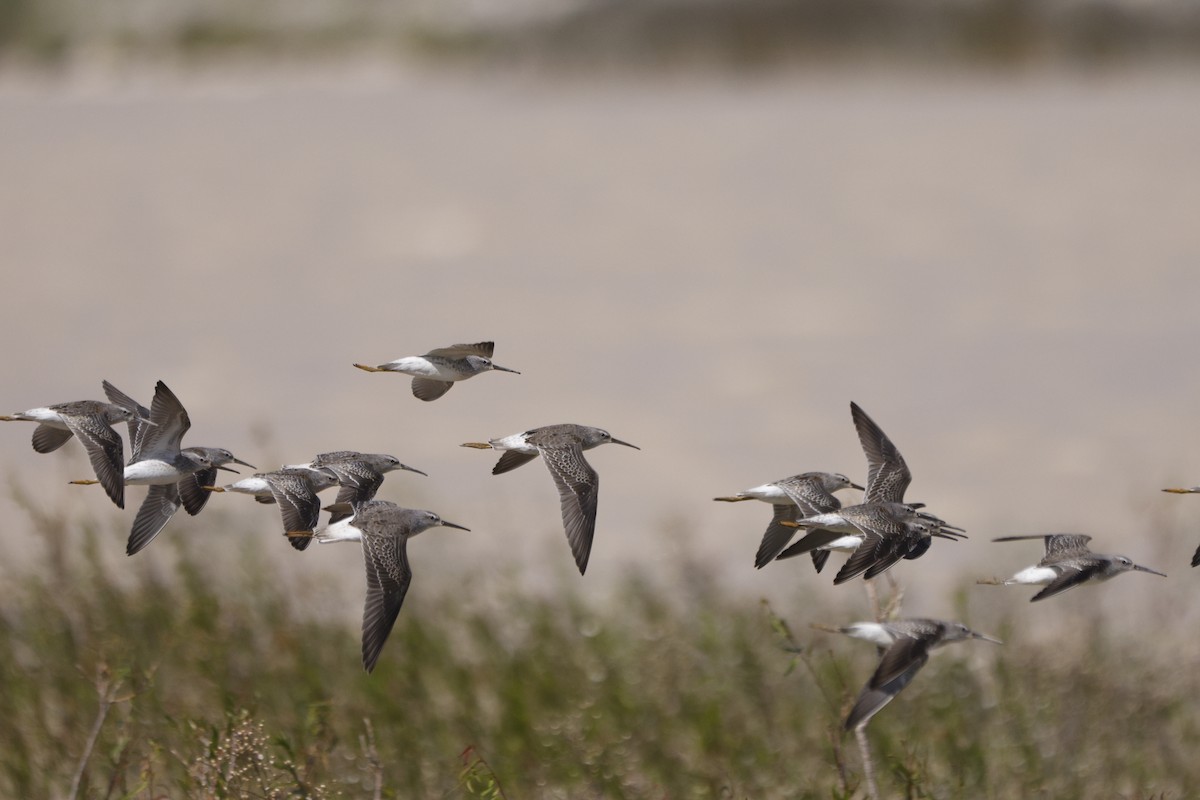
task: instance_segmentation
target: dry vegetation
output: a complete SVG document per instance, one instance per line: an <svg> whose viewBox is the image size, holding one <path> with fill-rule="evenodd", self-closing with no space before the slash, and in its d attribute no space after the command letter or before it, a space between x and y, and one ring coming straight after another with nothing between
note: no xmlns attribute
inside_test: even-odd
<svg viewBox="0 0 1200 800"><path fill-rule="evenodd" d="M227 531L222 546L240 546L246 570L218 576L201 542L167 535L155 547L176 549L173 570L151 570L137 558L122 562L119 573L100 565L100 549L119 546L124 533L72 522L64 512L30 513L15 524L47 544L44 561L6 574L0 639L0 796L105 798L340 797L848 798L864 796L856 748L840 734L839 722L872 667L872 647L807 628L822 612L818 598L800 593L793 607L776 609L719 594L701 564L689 567L682 590L630 576L609 607L587 608L565 584L557 597L529 594L507 579L479 575L449 587L426 582L408 601L376 672L368 677L358 663L357 629L341 620L313 620L292 608L299 587L283 585L267 564L269 542L246 532ZM1200 780L1197 673L1170 663L1162 651L1108 636L1095 619L1079 619L1080 644L1034 645L1005 621L991 628L1007 645L961 645L939 651L916 680L869 728L884 793L889 796L999 798L1186 798ZM476 585L487 602L463 594L461 585Z"/></svg>

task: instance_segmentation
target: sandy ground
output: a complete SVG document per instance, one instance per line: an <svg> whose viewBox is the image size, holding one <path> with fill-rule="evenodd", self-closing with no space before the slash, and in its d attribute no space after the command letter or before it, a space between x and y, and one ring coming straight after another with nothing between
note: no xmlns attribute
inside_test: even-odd
<svg viewBox="0 0 1200 800"><path fill-rule="evenodd" d="M1200 375L1195 368L1200 292L1200 84L1192 73L971 75L791 73L771 76L573 79L362 68L296 73L247 69L204 75L0 79L0 156L2 411L99 396L102 377L147 401L158 378L187 404L194 426L184 443L222 445L263 468L341 447L392 453L430 475L389 477L379 497L430 508L475 530L428 535L412 547L419 580L449 579L460 568L523 563L528 581L573 570L559 524L557 496L542 465L492 478L493 455L456 446L560 421L600 425L643 449L596 449L587 456L603 477L597 538L584 590L610 588L634 562L666 573L685 549L729 585L769 596L810 578L807 563L754 571L751 558L770 511L763 504L717 505L710 498L801 471L828 468L866 479L847 404L857 400L897 442L916 476L909 494L974 535L895 569L917 613L949 613L948 578L1008 573L1037 559L1037 545L990 545L991 536L1069 530L1093 533L1099 550L1124 552L1172 577L1125 576L1102 593L1117 612L1135 599L1196 617L1188 558L1200 539L1200 499L1161 494L1162 486L1200 483ZM350 367L483 338L497 341L496 360L524 374L483 374L431 404L414 400L404 377L367 374ZM29 449L30 425L0 427L0 467L51 505L68 496L104 524L127 518L96 491L63 485L90 472L78 453L38 456ZM354 548L295 556L284 546L279 567L315 579L362 570ZM213 499L272 536L278 517L243 497ZM11 560L30 548L27 519L9 506L3 542ZM163 536L205 535L205 516L175 520Z"/></svg>

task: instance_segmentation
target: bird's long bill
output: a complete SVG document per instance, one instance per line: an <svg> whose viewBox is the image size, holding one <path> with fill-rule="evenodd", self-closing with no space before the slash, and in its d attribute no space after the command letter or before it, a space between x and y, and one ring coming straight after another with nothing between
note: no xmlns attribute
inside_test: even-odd
<svg viewBox="0 0 1200 800"><path fill-rule="evenodd" d="M969 538L965 533L952 530L939 530L931 533L930 535L954 541Z"/></svg>
<svg viewBox="0 0 1200 800"><path fill-rule="evenodd" d="M447 527L461 530L470 532L470 529L458 524L442 520L441 524L443 527Z"/></svg>
<svg viewBox="0 0 1200 800"><path fill-rule="evenodd" d="M240 474L240 472L236 470L226 466L222 465L215 465L215 468L219 470L229 471L235 474ZM243 463L242 461L237 463Z"/></svg>
<svg viewBox="0 0 1200 800"><path fill-rule="evenodd" d="M972 638L980 639L986 641L997 644L1002 645L1003 643L1002 641L996 638L983 634L973 631L972 634L973 634Z"/></svg>
<svg viewBox="0 0 1200 800"><path fill-rule="evenodd" d="M413 472L428 477L428 474L420 470L404 464L400 464L399 469Z"/></svg>
<svg viewBox="0 0 1200 800"><path fill-rule="evenodd" d="M640 450L641 448L637 446L627 442L618 439L614 437L610 437L610 442L613 443L631 447L631 448Z"/></svg>
<svg viewBox="0 0 1200 800"><path fill-rule="evenodd" d="M854 483L849 483L849 488L852 488L858 490L864 490L865 492L865 487L862 486Z"/></svg>
<svg viewBox="0 0 1200 800"><path fill-rule="evenodd" d="M258 469L253 465L237 458L233 458L232 461L240 465L246 466L252 469Z"/></svg>
<svg viewBox="0 0 1200 800"><path fill-rule="evenodd" d="M1137 571L1141 571L1153 574L1164 577L1168 576L1164 573L1151 568L1134 564L1132 569Z"/></svg>
<svg viewBox="0 0 1200 800"><path fill-rule="evenodd" d="M494 370L507 372L515 374L522 374L518 371L510 368L503 367L493 363L491 368Z"/></svg>

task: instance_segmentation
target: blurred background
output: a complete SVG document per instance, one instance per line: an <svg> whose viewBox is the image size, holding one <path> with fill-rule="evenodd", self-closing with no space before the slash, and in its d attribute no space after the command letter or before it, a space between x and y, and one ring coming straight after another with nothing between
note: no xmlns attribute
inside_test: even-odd
<svg viewBox="0 0 1200 800"><path fill-rule="evenodd" d="M856 400L896 442L915 475L909 494L972 535L893 569L909 615L968 617L976 627L1013 626L1031 645L1104 628L1128 649L1200 620L1189 561L1200 540L1200 500L1158 491L1200 483L1195 359L1200 293L1200 8L1189 2L1126 0L747 0L512 2L6 0L0 4L0 210L4 247L0 326L5 355L0 412L101 396L101 378L148 403L160 378L183 400L194 424L184 443L225 446L263 470L337 448L390 453L430 475L391 474L378 497L434 510L474 532L428 532L410 548L416 578L395 636L411 636L412 615L459 596L504 620L505 591L531 603L563 597L619 619L633 578L663 602L689 604L698 591L752 619L760 597L802 629L819 607L833 624L871 613L857 583L835 588L798 559L755 571L752 557L771 513L765 504L715 505L711 498L812 469L867 476L848 406ZM126 560L123 541L142 490L133 488L122 513L97 489L65 485L91 471L76 443L45 457L29 449L30 425L3 425L5 582L12 592L83 556L122 592L188 584L181 570L202 562L213 584L246 569L277 588L295 626L323 620L347 632L339 662L353 675L362 587L361 553L353 545L295 553L280 541L278 512L226 494L193 519L180 514L147 551ZM598 425L643 449L601 448L587 457L603 478L596 540L587 576L574 575L551 480L539 464L493 478L494 455L457 446L561 421ZM993 536L1060 531L1092 533L1097 551L1123 553L1172 577L1136 575L1030 607L1023 588L975 587L976 578L1008 575L1040 558L1039 543L991 545ZM496 361L523 374L483 374L430 404L412 398L408 378L352 369L458 342L496 341ZM588 794L554 776L542 796L642 796L667 784L589 784ZM71 641L107 664L115 646L94 644L80 621ZM776 790L727 778L703 784L762 797ZM13 609L13 646L37 663ZM75 762L49 768L60 790ZM851 684L869 673L870 653L861 656ZM111 774L133 775L136 763L113 762ZM500 767L508 786L530 771ZM1172 788L1152 782L1125 784L1137 792ZM403 670L399 643L383 659ZM1172 657L1200 657L1188 640Z"/></svg>

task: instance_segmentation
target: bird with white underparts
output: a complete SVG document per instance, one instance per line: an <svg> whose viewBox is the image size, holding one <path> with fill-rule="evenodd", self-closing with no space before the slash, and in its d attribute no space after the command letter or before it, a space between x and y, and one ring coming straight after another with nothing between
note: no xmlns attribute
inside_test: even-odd
<svg viewBox="0 0 1200 800"><path fill-rule="evenodd" d="M422 401L433 401L443 396L458 382L488 371L498 371L521 374L516 370L495 364L492 360L494 343L489 341L469 344L458 344L432 350L422 355L402 357L376 366L354 363L356 368L369 372L394 372L412 376L412 394Z"/></svg>
<svg viewBox="0 0 1200 800"><path fill-rule="evenodd" d="M640 450L636 445L617 439L604 429L576 424L558 424L533 429L517 434L490 440L486 443L475 442L463 443L463 447L498 450L503 453L491 472L494 476L510 471L540 456L548 468L558 490L564 527L577 567L581 574L585 574L593 542L598 506L598 475L584 458L583 451L605 444L618 444Z"/></svg>

